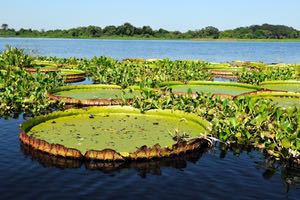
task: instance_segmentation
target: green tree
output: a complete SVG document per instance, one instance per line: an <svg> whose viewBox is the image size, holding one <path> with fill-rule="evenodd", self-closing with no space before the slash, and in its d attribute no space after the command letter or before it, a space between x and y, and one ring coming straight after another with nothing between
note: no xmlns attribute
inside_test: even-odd
<svg viewBox="0 0 300 200"><path fill-rule="evenodd" d="M116 30L117 30L116 26L110 25L111 26L106 26L103 30L103 32L104 34L109 36L114 35L116 35Z"/></svg>
<svg viewBox="0 0 300 200"><path fill-rule="evenodd" d="M8 24L5 24L5 23L1 25L2 30L7 30L8 28Z"/></svg>

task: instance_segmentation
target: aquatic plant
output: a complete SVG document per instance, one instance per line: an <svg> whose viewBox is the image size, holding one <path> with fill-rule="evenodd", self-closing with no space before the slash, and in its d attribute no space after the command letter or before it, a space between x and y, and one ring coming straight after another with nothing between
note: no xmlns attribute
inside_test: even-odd
<svg viewBox="0 0 300 200"><path fill-rule="evenodd" d="M9 70L10 67L27 67L31 66L31 63L33 59L31 56L25 53L24 54L24 49L20 49L7 45L5 50L1 53L0 58L0 67L3 69Z"/></svg>
<svg viewBox="0 0 300 200"><path fill-rule="evenodd" d="M166 157L177 155L200 148L204 145L210 145L210 142L205 137L211 130L211 124L205 120L195 115L177 111L163 110L151 110L142 115L139 110L128 107L110 106L112 107L92 107L88 109L74 109L61 112L55 112L51 114L30 119L22 124L20 138L22 142L36 149L55 155L59 155L64 157L83 158L90 160L128 160L146 159ZM175 138L169 135L168 131L175 131L178 136L181 132L185 137Z"/></svg>
<svg viewBox="0 0 300 200"><path fill-rule="evenodd" d="M295 107L300 107L300 93L294 92L281 91L271 90L260 90L258 91L250 92L241 94L235 97L236 98L240 97L241 96L248 96L252 98L258 98L269 99L275 102L284 107L292 107L297 106Z"/></svg>
<svg viewBox="0 0 300 200"><path fill-rule="evenodd" d="M186 82L192 80L211 80L212 78L208 70L205 70L204 67L208 63L197 61L171 61L166 59L164 60L159 60L147 63L119 62L109 60L103 58L95 60L98 62L91 61L95 64L92 64L84 69L89 73L95 83L106 84L114 84L122 86L124 88L133 85L140 84L144 86L152 87L156 87L159 83L167 81L179 81Z"/></svg>
<svg viewBox="0 0 300 200"><path fill-rule="evenodd" d="M47 98L48 91L53 89L59 86L63 85L63 79L56 73L43 74L38 71L34 74L31 74L18 67L14 67L4 73L0 73L0 80L2 81L2 85L0 88L0 116L7 115L13 113L24 112L31 113L36 115L43 114L51 109L56 105Z"/></svg>
<svg viewBox="0 0 300 200"><path fill-rule="evenodd" d="M228 82L206 81L190 81L185 84L181 82L177 81L173 81L169 82L164 82L160 84L160 87L166 87L172 88L174 93L181 94L187 93L189 91L193 93L197 92L199 93L203 92L204 93L209 93L214 95L225 96L230 97L228 96L233 96L241 94L247 92L259 90L262 88L248 84L247 84L232 82Z"/></svg>
<svg viewBox="0 0 300 200"><path fill-rule="evenodd" d="M277 80L273 81L265 81L260 83L260 86L263 88L271 90L289 91L290 92L300 92L300 81L294 80L286 80L282 81L280 80Z"/></svg>
<svg viewBox="0 0 300 200"><path fill-rule="evenodd" d="M140 94L140 88L136 86L132 86L123 90L120 86L114 85L110 85L94 84L92 85L70 85L57 88L49 94L50 99L58 101L62 101L68 104L88 106L93 106L116 105L121 105L126 102L130 101L133 96Z"/></svg>
<svg viewBox="0 0 300 200"><path fill-rule="evenodd" d="M146 60L142 62L134 60L120 61L104 56L92 59L62 58L49 57L45 58L39 58L32 63L55 66L59 69L81 69L97 83L118 85L118 88L126 88L133 85L139 85L142 89L139 95L135 95L132 100L128 101L122 91L122 102L132 104L143 113L153 109L165 109L178 110L193 113L212 122L213 127L212 136L230 146L235 145L248 145L262 149L274 158L299 161L300 138L299 134L300 130L299 126L300 118L299 107L276 104L277 99L266 95L254 96L242 96L229 99L225 96L221 98L215 95L200 93L196 88L202 84L196 80L211 80L210 64L202 61L192 61ZM42 74L38 68L36 73L30 74L22 69L31 63L24 53L15 49L10 49L0 55L0 70L0 115L18 112L26 112L37 115L45 113L59 105L55 102L49 101L47 96L49 91L63 85L62 77L55 72ZM297 78L294 72L295 67L274 66L270 67L260 63L243 63L229 68L246 69L237 73L239 82L255 84L259 86L233 83L227 85L237 86L252 91L262 88L279 89L275 82ZM280 83L280 87L284 84L284 90L298 91L298 81L285 81ZM174 130L169 133L170 137L176 140L184 140L188 134ZM149 90L144 90L145 87L157 87L161 85L161 91ZM222 84L215 82L202 82L203 85L213 86ZM185 86L186 82L194 87L180 88L184 91L178 91L178 86ZM289 93L283 98L292 97L298 98L298 94ZM204 92L216 93L216 88L210 88ZM280 101L288 102L279 95ZM262 90L255 94L263 94ZM228 88L229 93L234 88Z"/></svg>
<svg viewBox="0 0 300 200"><path fill-rule="evenodd" d="M212 135L228 145L236 144L245 145L250 145L264 150L270 155L277 159L291 159L299 162L300 156L300 109L295 107L285 108L267 99L246 97L242 96L233 100L216 97L206 94L197 93L197 95L192 97L189 93L185 95L175 95L171 90L170 94L165 93L159 94L148 91L142 95L133 99L133 106L140 109L143 112L150 109L165 109L182 110L186 112L193 112L213 123Z"/></svg>
<svg viewBox="0 0 300 200"><path fill-rule="evenodd" d="M283 68L277 67L279 68L265 70L263 71L254 71L256 70L238 72L236 73L238 82L247 83L251 84L258 85L262 82L266 81L279 80L286 80L295 79L296 77L294 70L291 68Z"/></svg>

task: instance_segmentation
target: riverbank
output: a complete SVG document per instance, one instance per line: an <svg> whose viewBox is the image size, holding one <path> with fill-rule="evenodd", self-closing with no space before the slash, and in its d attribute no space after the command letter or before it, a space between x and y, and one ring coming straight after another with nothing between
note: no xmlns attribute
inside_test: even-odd
<svg viewBox="0 0 300 200"><path fill-rule="evenodd" d="M45 38L46 39L89 39L110 40L172 40L176 41L176 40L180 41L185 40L197 41L201 41L206 42L204 41L215 42L300 42L300 38L294 39L249 39L229 38L220 38L216 39L210 38L163 38L151 37L147 37L123 36L125 37L117 36L97 37L47 37L49 36L42 37L22 36L1 36L0 34L0 39L3 38L26 38L41 39Z"/></svg>

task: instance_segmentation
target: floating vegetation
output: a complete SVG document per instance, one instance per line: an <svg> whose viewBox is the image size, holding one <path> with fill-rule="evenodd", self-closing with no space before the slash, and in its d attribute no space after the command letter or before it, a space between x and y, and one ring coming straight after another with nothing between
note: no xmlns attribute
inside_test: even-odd
<svg viewBox="0 0 300 200"><path fill-rule="evenodd" d="M71 86L64 86L56 89L49 95L50 99L64 102L70 104L84 105L88 106L93 105L118 105L122 104L131 99L135 96L140 94L141 89L138 87L131 87L123 90L120 86L114 85L73 85Z"/></svg>
<svg viewBox="0 0 300 200"><path fill-rule="evenodd" d="M267 81L260 83L260 86L267 89L274 90L279 90L284 91L295 92L300 93L300 81L292 80L288 80L284 81Z"/></svg>
<svg viewBox="0 0 300 200"><path fill-rule="evenodd" d="M85 79L86 74L85 72L81 70L69 69L60 69L60 74L65 78L65 82L77 82L81 81Z"/></svg>
<svg viewBox="0 0 300 200"><path fill-rule="evenodd" d="M151 61L143 63L127 62L119 62L111 59L107 59L103 57L97 58L99 59L94 58L91 64L84 67L88 74L91 76L95 83L106 84L114 84L119 85L124 88L133 85L143 85L149 87L155 87L159 84L166 81L177 81L186 82L192 80L212 80L212 77L209 71L204 68L210 64L200 61L172 61L167 59Z"/></svg>
<svg viewBox="0 0 300 200"><path fill-rule="evenodd" d="M39 70L37 73L33 74L28 73L21 68L17 67L10 67L10 69L4 73L0 73L0 79L2 83L0 86L0 116L10 115L17 113L24 112L36 115L42 114L50 111L61 106L60 104L55 104L48 99L47 95L49 91L59 86L63 85L63 79L59 75L55 73L47 74L40 73Z"/></svg>
<svg viewBox="0 0 300 200"><path fill-rule="evenodd" d="M201 81L191 81L186 84L184 84L180 82L169 82L163 83L162 82L161 87L165 87L166 86L172 89L174 93L180 94L189 93L187 92L196 93L206 93L223 96L233 96L241 94L246 92L250 92L255 91L261 89L261 88L256 86L245 84L230 82L223 82Z"/></svg>
<svg viewBox="0 0 300 200"><path fill-rule="evenodd" d="M26 71L33 74L37 72L38 71L42 73L51 73L55 72L62 76L63 77L65 82L67 83L78 82L85 80L85 76L86 76L85 72L81 70L68 69L64 69L54 68L51 66L49 67L33 68L29 67L25 68Z"/></svg>
<svg viewBox="0 0 300 200"><path fill-rule="evenodd" d="M229 146L234 144L245 145L249 145L263 150L276 159L292 160L296 162L300 160L300 108L294 107L290 107L286 108L276 104L268 99L260 98L253 98L246 96L237 97L232 100L225 98L221 98L201 93L197 93L192 99L190 95L178 95L172 94L168 95L152 93L136 97L133 101L133 106L140 109L143 112L153 109L166 109L181 110L187 112L194 113L204 118L213 123L212 135L220 140Z"/></svg>
<svg viewBox="0 0 300 200"><path fill-rule="evenodd" d="M245 68L236 66L232 66L231 64L227 63L212 63L212 64L206 67L206 69L210 70L210 73L216 78L228 78L233 79L237 78L237 77L236 73L241 71L245 70Z"/></svg>
<svg viewBox="0 0 300 200"><path fill-rule="evenodd" d="M287 67L283 68L282 67L279 67L275 68L267 68L266 70L262 70L259 68L255 70L245 70L241 72L236 73L236 74L238 78L238 82L246 83L251 84L258 85L262 82L266 81L279 80L286 80L295 79L296 77L295 71L291 68Z"/></svg>
<svg viewBox="0 0 300 200"><path fill-rule="evenodd" d="M104 115L90 111L104 108L81 110L82 116L73 110L62 112L58 112L38 118L31 119L23 124L33 123L29 130L23 130L20 136L22 141L27 144L41 149L46 152L56 155L102 159L132 159L143 157L155 157L167 144L168 150L163 152L183 152L186 144L193 143L194 130L189 130L198 126L190 125L181 130L172 122L179 120L176 116L177 110L187 113L193 113L193 120L187 122L192 124L205 119L212 123L211 136L220 140L225 146L242 145L254 147L266 152L272 158L296 162L300 162L300 154L299 65L277 64L266 64L258 62L251 62L237 61L230 63L211 63L200 61L184 60L173 61L166 59L128 59L120 61L107 57L96 57L89 59L46 57L33 57L16 48L8 47L0 55L0 116L9 116L21 112L26 114L41 115L63 108L64 103L86 105L113 105L118 104L131 105L139 110L130 111L126 110L127 114L110 114L111 110ZM135 149L130 149L127 145L123 150L118 146L117 151L113 150L116 146L115 142L125 138L105 138L109 141L105 144L109 149L99 154L103 146L96 148L98 144L103 144L99 134L91 137L94 141L87 143L86 137L75 131L87 129L89 133L93 133L101 127L106 129L96 133L109 132L112 137L115 132L127 130L141 126L138 131L148 133L144 136L138 134L139 140L130 140ZM65 86L64 79L78 80L86 76L90 77L95 82L103 85ZM60 144L67 139L59 137L60 131L50 131L60 127L64 130L69 130L74 140L67 140L68 149ZM212 77L219 76L236 76L238 83L231 83L212 82ZM42 136L49 136L47 143L32 139L33 135L37 137ZM143 141L139 137L151 137L155 138L146 139L152 142L143 144L135 142ZM168 117L159 118L165 112L173 115ZM115 130L123 124L125 129ZM150 133L154 130L162 131L162 133ZM166 142L160 134L169 139ZM159 115L150 115L158 111ZM130 129L124 125L133 125ZM64 141L56 141L57 137ZM133 138L138 135L130 134ZM160 111L165 109L174 111ZM85 124L92 125L85 128ZM133 124L136 119L139 123ZM31 68L35 70L28 73ZM43 135L43 131L49 133ZM148 128L146 132L143 127Z"/></svg>
<svg viewBox="0 0 300 200"><path fill-rule="evenodd" d="M258 91L252 92L242 94L236 97L244 96L248 96L252 98L260 98L269 99L276 103L285 107L292 107L297 106L295 107L300 107L300 93L290 92L279 91L267 90L262 90Z"/></svg>
<svg viewBox="0 0 300 200"><path fill-rule="evenodd" d="M152 110L142 114L136 109L129 107L92 107L86 110L74 109L68 110L64 112L55 112L48 115L30 119L22 124L20 138L22 142L31 146L36 149L55 155L59 155L65 157L69 157L102 160L123 160L127 159L134 160L142 158L147 159L158 157L167 157L180 154L200 148L202 144L208 144L209 140L205 139L206 135L211 131L211 126L209 122L194 115L178 111L164 110ZM169 132L176 134L178 137L174 139Z"/></svg>

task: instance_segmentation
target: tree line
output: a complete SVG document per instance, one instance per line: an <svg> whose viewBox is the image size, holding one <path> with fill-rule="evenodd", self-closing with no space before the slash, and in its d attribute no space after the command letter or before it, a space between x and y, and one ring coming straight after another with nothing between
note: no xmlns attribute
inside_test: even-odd
<svg viewBox="0 0 300 200"><path fill-rule="evenodd" d="M74 28L63 30L58 29L54 30L40 30L26 29L22 28L18 30L9 27L8 24L2 24L0 31L0 37L41 37L64 38L96 38L125 37L148 38L171 39L190 39L203 38L220 39L224 38L241 39L293 39L300 38L300 31L284 25L274 25L268 24L258 25L254 25L246 27L241 27L233 29L221 31L218 28L211 26L196 30L190 30L185 32L175 31L169 31L162 28L155 30L148 26L136 27L129 23L125 23L119 26L110 25L103 28L96 26L91 26Z"/></svg>

